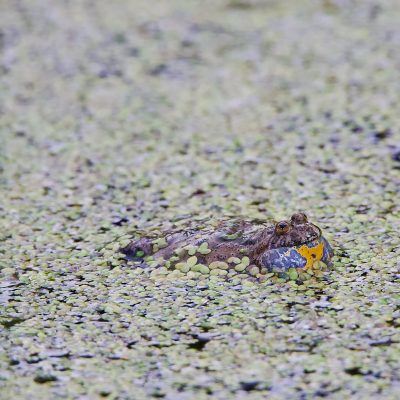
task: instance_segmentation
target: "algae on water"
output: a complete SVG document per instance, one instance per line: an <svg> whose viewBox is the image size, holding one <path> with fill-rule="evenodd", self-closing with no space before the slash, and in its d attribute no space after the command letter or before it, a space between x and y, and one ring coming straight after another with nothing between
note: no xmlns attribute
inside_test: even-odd
<svg viewBox="0 0 400 400"><path fill-rule="evenodd" d="M400 369L399 258L399 105L398 50L400 7L397 1L210 1L128 2L59 2L3 1L0 5L0 349L1 399L107 398L118 399L180 399L397 398ZM132 239L153 228L155 240L160 232L190 221L199 225L213 217L246 215L250 218L279 220L301 209L322 227L336 251L334 271L299 277L302 283L266 274L260 283L249 280L242 257L231 272L221 264L208 267L194 263L195 271L175 271L173 276L155 259L147 269L123 262L118 250Z"/></svg>

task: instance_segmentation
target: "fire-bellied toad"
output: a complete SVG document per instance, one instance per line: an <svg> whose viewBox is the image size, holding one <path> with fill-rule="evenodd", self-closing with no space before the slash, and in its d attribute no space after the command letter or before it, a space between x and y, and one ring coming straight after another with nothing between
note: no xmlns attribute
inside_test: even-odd
<svg viewBox="0 0 400 400"><path fill-rule="evenodd" d="M155 259L161 260L170 268L175 267L185 272L196 267L200 270L225 269L234 268L238 271L251 271L251 267L266 272L284 272L291 268L308 270L313 268L314 262L321 261L329 266L331 262L333 251L326 239L322 236L321 229L309 221L304 213L296 213L288 220L284 220L274 224L261 224L243 220L219 222L217 226L197 227L192 227L172 232L166 232L162 237L154 238L146 236L129 244L121 250L130 259L140 259L151 255Z"/></svg>

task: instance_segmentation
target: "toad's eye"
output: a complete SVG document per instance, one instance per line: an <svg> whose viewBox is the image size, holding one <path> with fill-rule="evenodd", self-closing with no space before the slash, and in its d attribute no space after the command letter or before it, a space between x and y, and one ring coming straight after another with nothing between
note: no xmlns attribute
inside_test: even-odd
<svg viewBox="0 0 400 400"><path fill-rule="evenodd" d="M296 213L292 215L291 219L291 223L294 225L304 224L307 223L308 220L306 214L302 213Z"/></svg>
<svg viewBox="0 0 400 400"><path fill-rule="evenodd" d="M285 221L281 221L276 224L275 231L278 235L282 235L286 234L289 230L290 229L290 225L289 223Z"/></svg>

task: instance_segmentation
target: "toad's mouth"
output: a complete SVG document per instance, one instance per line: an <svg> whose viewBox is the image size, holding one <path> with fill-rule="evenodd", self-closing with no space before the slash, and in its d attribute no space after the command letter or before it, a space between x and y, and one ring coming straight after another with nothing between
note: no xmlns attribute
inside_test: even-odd
<svg viewBox="0 0 400 400"><path fill-rule="evenodd" d="M266 251L260 258L262 265L272 272L282 272L286 271L290 268L312 269L314 262L321 261L330 266L333 253L332 248L323 236L319 236L318 238L299 245L288 247L281 247Z"/></svg>

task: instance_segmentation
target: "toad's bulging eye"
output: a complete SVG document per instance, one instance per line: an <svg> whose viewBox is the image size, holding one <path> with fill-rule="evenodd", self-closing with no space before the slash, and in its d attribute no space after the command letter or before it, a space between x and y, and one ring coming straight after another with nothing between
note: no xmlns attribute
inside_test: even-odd
<svg viewBox="0 0 400 400"><path fill-rule="evenodd" d="M307 223L308 220L306 214L302 213L296 213L292 215L291 219L291 223L294 225L304 224Z"/></svg>
<svg viewBox="0 0 400 400"><path fill-rule="evenodd" d="M275 231L278 235L282 235L286 234L289 230L290 229L290 225L289 223L285 221L281 221L276 224Z"/></svg>

